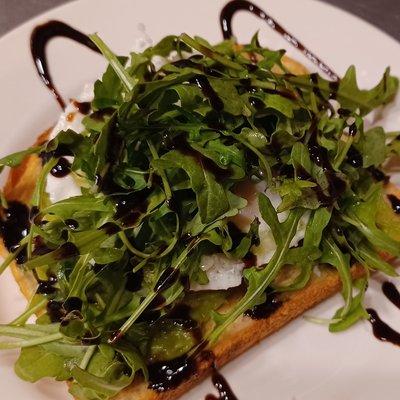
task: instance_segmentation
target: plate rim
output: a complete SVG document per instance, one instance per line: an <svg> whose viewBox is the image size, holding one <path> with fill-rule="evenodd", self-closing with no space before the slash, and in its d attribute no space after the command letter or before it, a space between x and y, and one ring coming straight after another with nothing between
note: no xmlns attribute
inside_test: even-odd
<svg viewBox="0 0 400 400"><path fill-rule="evenodd" d="M4 35L0 37L0 47L6 42L15 40L20 34L20 30L28 30L33 24L42 23L44 22L57 12L61 12L66 9L78 7L82 4L90 4L95 0L75 0L70 2L57 6L43 12L38 15L31 18L12 29ZM366 28L368 27L373 35L377 35L382 34L395 45L399 47L400 46L400 42L379 28L369 22L364 20L358 16L340 8L340 7L327 3L315 0L312 0L314 3L318 2L322 8L336 9L338 18L340 18L347 13L347 17L355 18L362 26ZM256 4L262 4L264 0L256 0ZM311 3L311 0L304 0L305 1ZM378 39L383 37L381 36L377 36ZM26 46L28 46L27 42Z"/></svg>
<svg viewBox="0 0 400 400"><path fill-rule="evenodd" d="M45 19L49 15L55 12L61 11L65 9L76 7L80 3L88 3L96 1L94 0L73 0L50 8L18 24L13 28L0 36L0 44L1 46L3 41L12 40L14 35L18 35L19 31L26 29L33 23L39 22L41 19ZM339 5L328 3L322 0L302 0L305 1L310 1L320 5L318 6L329 8L343 14L346 14L356 19L371 29L375 30L377 34L383 35L389 40L393 41L399 45L400 45L400 41L371 22L366 20L360 16L340 7ZM261 0L254 0L255 3L261 3ZM228 0L224 1L228 3Z"/></svg>

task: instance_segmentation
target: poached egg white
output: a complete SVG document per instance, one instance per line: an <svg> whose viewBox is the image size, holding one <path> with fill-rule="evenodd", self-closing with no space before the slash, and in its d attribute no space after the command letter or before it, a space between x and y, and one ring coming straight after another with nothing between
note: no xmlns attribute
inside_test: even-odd
<svg viewBox="0 0 400 400"><path fill-rule="evenodd" d="M81 191L80 187L75 180L73 174L69 174L62 178L58 178L48 173L46 186L46 190L52 203L54 203L68 198L81 195ZM67 106L50 133L49 138L50 140L57 136L58 132L70 129L75 131L77 133L81 133L84 129L82 122L85 115L81 113L77 107L75 106L72 100ZM93 98L93 85L87 84L80 96L75 99L79 102L90 102Z"/></svg>
<svg viewBox="0 0 400 400"><path fill-rule="evenodd" d="M276 210L282 200L279 195L266 188L265 182L260 182L256 184L249 181L238 185L236 194L246 199L248 203L246 207L241 210L237 216L230 219L238 228L244 232L248 231L251 223L257 216L260 222L259 231L260 245L251 247L252 252L256 257L256 265L259 266L268 263L271 259L277 247L270 228L262 218L259 210L257 197L259 193L265 193ZM209 280L208 284L202 285L196 284L191 287L192 290L211 290L226 289L240 285L242 280L242 273L245 266L244 262L231 259L219 252L218 254L206 255L201 258L201 267L206 274ZM296 246L304 237L306 226L309 220L310 214L306 212L299 222L297 231L289 246ZM289 213L282 212L277 215L280 222L284 221Z"/></svg>

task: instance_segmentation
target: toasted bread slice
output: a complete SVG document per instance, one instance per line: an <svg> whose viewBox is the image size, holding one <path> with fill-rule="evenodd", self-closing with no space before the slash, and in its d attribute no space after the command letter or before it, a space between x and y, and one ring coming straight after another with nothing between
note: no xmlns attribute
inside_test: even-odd
<svg viewBox="0 0 400 400"><path fill-rule="evenodd" d="M289 322L314 306L341 290L341 282L336 270L321 265L321 275L314 275L304 289L295 292L283 294L281 299L283 303L280 308L267 318L259 320L254 320L244 315L233 323L210 350L202 353L196 362L196 372L187 380L174 389L163 392L156 392L148 388L146 383L141 379L135 379L134 383L117 395L115 400L171 400L176 399L193 387L210 374L213 365L220 367L239 355L266 337L277 331ZM24 203L28 203L33 192L41 167L41 159L35 155L29 155L19 167L11 170L3 192L7 200L17 200ZM37 287L37 282L31 273L22 270L16 263L11 263L11 270L25 297L29 300L35 292ZM286 57L283 61L287 69L296 74L304 74L308 71L300 64ZM364 273L364 268L355 264L352 268L353 278L361 277ZM389 183L386 187L387 192L400 198L400 190ZM38 138L37 143L43 142L48 136L48 130ZM4 256L8 253L2 244L0 251ZM400 217L394 216L400 224ZM381 256L387 259L387 255L383 254Z"/></svg>
<svg viewBox="0 0 400 400"><path fill-rule="evenodd" d="M321 276L314 275L305 288L299 291L283 295L283 305L267 319L256 320L243 316L233 323L212 348L212 354L208 353L197 360L196 373L189 379L176 388L162 393L158 393L148 388L145 382L138 380L115 397L119 400L171 400L177 398L204 379L210 373L213 362L219 367L225 364L252 346L279 329L306 311L339 291L341 287L340 279L335 270L327 267L321 267ZM17 200L24 203L28 203L34 189L36 181L41 169L41 160L36 154L27 157L19 167L11 170L4 189L7 200ZM16 263L12 263L11 270L25 297L29 300L35 292L37 287L37 282L31 273L21 269ZM352 269L353 278L361 277L365 271L361 266L355 265ZM400 190L393 185L386 185L387 193L393 194L400 198ZM47 138L47 131L37 140L40 142ZM7 251L2 244L1 249L2 254L6 255ZM395 217L400 224L400 217Z"/></svg>

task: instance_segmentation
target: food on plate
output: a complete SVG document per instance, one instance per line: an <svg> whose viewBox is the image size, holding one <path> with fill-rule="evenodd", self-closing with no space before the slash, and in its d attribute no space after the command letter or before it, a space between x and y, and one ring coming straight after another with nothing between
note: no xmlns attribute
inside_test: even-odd
<svg viewBox="0 0 400 400"><path fill-rule="evenodd" d="M275 51L260 45L257 33L248 44L240 45L231 37L213 46L204 39L185 34L168 36L152 47L125 57L115 55L97 34L89 36L110 64L101 78L68 105L55 127L43 133L32 147L1 159L1 167L12 167L1 197L1 231L5 258L0 271L10 267L29 303L25 312L9 324L0 326L0 348L22 348L14 370L23 379L33 382L48 376L68 383L70 392L76 399L175 399L210 373L213 367L221 366L308 309L341 289L343 303L329 322L331 332L341 331L369 316L362 303L371 272L380 271L390 276L398 275L390 260L400 256L399 190L392 183L384 165L400 155L399 140L379 126L368 126L364 117L391 102L397 93L398 81L387 68L380 82L371 90L358 89L354 66L340 80L328 80L284 55L284 50ZM28 322L36 314L36 323Z"/></svg>

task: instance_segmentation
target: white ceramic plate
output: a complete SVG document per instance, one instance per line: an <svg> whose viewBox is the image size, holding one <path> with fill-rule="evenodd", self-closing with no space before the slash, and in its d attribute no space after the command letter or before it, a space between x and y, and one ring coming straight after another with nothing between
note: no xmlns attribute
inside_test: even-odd
<svg viewBox="0 0 400 400"><path fill-rule="evenodd" d="M372 335L369 322L361 323L342 334L329 334L326 327L311 324L300 318L255 347L223 369L223 373L231 384L239 399L310 400L369 400L398 398L400 387L398 368L400 361L400 348L376 340ZM135 41L144 25L149 36L155 41L168 34L185 32L200 35L213 42L221 40L218 19L219 12L225 1L215 0L158 1L120 0L84 0L73 2L37 17L0 39L0 86L1 156L25 147L41 132L57 119L59 112L57 105L37 76L29 53L29 37L33 27L50 19L62 20L88 33L97 31L117 53L125 54L135 45ZM285 26L339 73L343 74L349 64L357 65L361 86L370 86L376 82L388 64L394 73L400 77L400 44L370 25L355 17L325 4L310 0L257 0L258 5L265 8ZM78 94L85 82L94 81L106 65L100 57L69 41L59 39L50 44L49 57L54 79L66 99ZM17 354L12 352L0 354L0 385L2 398L41 400L70 399L64 384L47 381L33 385L19 380L14 374L12 367ZM235 33L241 41L248 41L258 28L262 42L273 48L286 47L290 54L302 61L302 56L253 16L241 12L234 20ZM24 308L25 303L10 275L7 273L0 277L0 323L8 322ZM367 293L367 303L378 309L382 317L394 327L400 329L400 312L382 296L379 282L374 281ZM342 300L337 296L312 310L309 315L330 317ZM388 111L384 124L389 129L400 129L400 101ZM206 393L212 391L211 384L206 381L186 395L183 399L203 399Z"/></svg>

